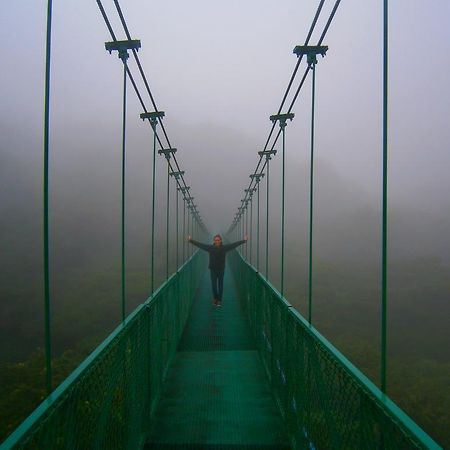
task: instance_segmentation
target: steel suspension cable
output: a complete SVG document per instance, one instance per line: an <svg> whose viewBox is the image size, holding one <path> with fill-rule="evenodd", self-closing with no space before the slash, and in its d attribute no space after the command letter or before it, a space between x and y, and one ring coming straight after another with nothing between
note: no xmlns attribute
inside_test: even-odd
<svg viewBox="0 0 450 450"><path fill-rule="evenodd" d="M158 111L158 109L152 93L147 79L144 72L137 53L134 49L133 54L134 57L145 86L155 111ZM118 0L114 0L114 3L126 35L128 39L131 39L131 35L130 33L124 17ZM172 146L166 131L162 119L158 118L162 130L167 142L169 148L173 147ZM181 170L175 155L173 155L173 158L178 171L182 171ZM185 186L187 186L182 176L181 178ZM163 147L162 143L160 142L161 147Z"/></svg>
<svg viewBox="0 0 450 450"><path fill-rule="evenodd" d="M291 88L295 78L301 62L301 58L299 58L295 66L294 70L292 74L278 110L277 114L280 114ZM313 32L316 25L325 2L325 0L320 0L319 4L314 17L306 38L304 45L308 45ZM266 142L264 149L265 150L267 149L269 142L275 128L276 124L274 122L273 124Z"/></svg>
<svg viewBox="0 0 450 450"><path fill-rule="evenodd" d="M152 94L146 77L141 64L136 50L132 49L133 54L142 77L153 106L156 111L158 110ZM116 37L101 1L102 0L96 0L100 11L110 33L114 41L117 41ZM131 40L131 37L118 1L115 0L115 6L128 39ZM147 112L147 109L143 101L142 97L131 73L127 67L127 73L132 83L139 100L144 111ZM171 145L169 139L165 130L164 125L160 117L158 119L169 147L170 149ZM181 171L175 156L173 156L174 161L178 171ZM156 132L157 139L162 149L164 146ZM188 187L183 177L180 178L185 187ZM176 183L181 187L181 181Z"/></svg>
<svg viewBox="0 0 450 450"><path fill-rule="evenodd" d="M291 88L301 62L302 58L298 58L296 65L292 74L284 95L277 114L280 114L286 100L289 92ZM318 20L324 4L325 0L321 0L316 11L314 18L309 30L307 37L305 41L305 45L308 44ZM268 146L276 124L273 123L268 137L264 146L264 152ZM257 175L259 167L263 159L262 155L257 164L254 174ZM272 151L275 146L281 132L281 129L276 137L271 149ZM266 160L263 165L262 169L260 171L261 174L264 170L267 160ZM306 76L306 72L303 78L301 84L302 85ZM292 104L288 111L289 112L291 111L293 104ZM252 186L252 181L249 186L249 190ZM334 10L337 9L336 4ZM299 88L296 97L298 96ZM330 19L328 22L331 23Z"/></svg>
<svg viewBox="0 0 450 450"><path fill-rule="evenodd" d="M319 40L317 45L320 46L324 39L334 17L341 0L336 0L335 4ZM291 112L294 105L301 90L303 86L308 73L311 70L309 64L306 70L298 87L289 107L288 112ZM277 137L276 139L278 139L278 135Z"/></svg>
<svg viewBox="0 0 450 450"><path fill-rule="evenodd" d="M322 43L334 18L341 1L342 0L336 0L332 10L319 40L318 45ZM308 45L310 38L315 27L324 3L324 1L321 1L316 12L315 16L305 41L305 45ZM296 91L296 92L287 112L290 113L304 84L307 75L310 69L308 67L305 71L299 86ZM296 65L294 72L284 96L279 112L281 112L282 107L287 97L287 94L292 86L292 82L302 58L299 58ZM260 156L254 173L255 175L264 171L267 161L264 162L262 168L260 168L262 160ZM268 148L269 142L275 127L273 123L270 132L264 148L265 151ZM271 147L272 150L277 142L281 133L280 129ZM252 187L252 181L248 188Z"/></svg>
<svg viewBox="0 0 450 450"><path fill-rule="evenodd" d="M106 25L114 41L116 41L117 40L114 32L108 17L106 13L102 3L101 0L96 0L98 6Z"/></svg>
<svg viewBox="0 0 450 450"><path fill-rule="evenodd" d="M317 45L321 45L335 16L335 15L340 4L341 0L336 0L335 4L326 24L322 33L320 37Z"/></svg>
<svg viewBox="0 0 450 450"><path fill-rule="evenodd" d="M107 27L114 42L118 40L117 39L105 10L101 1L102 0L96 0L98 6ZM127 67L127 74L131 82L141 105L145 112L147 112L147 109L138 88L136 83L132 74ZM137 56L137 51L133 49L133 54ZM128 32L127 36L129 40L132 40ZM158 137L159 144L162 146L161 142Z"/></svg>

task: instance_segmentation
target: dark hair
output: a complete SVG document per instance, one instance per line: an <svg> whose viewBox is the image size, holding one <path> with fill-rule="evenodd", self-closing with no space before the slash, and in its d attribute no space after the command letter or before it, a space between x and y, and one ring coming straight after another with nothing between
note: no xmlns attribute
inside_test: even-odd
<svg viewBox="0 0 450 450"><path fill-rule="evenodd" d="M213 239L217 238L221 238L219 239L222 240L222 238L220 234L216 234Z"/></svg>

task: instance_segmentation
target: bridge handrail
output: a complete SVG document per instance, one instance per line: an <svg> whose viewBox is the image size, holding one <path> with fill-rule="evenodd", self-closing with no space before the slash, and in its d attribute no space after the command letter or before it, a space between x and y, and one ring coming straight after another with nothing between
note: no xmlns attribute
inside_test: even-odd
<svg viewBox="0 0 450 450"><path fill-rule="evenodd" d="M199 264L203 264L204 256L201 252L196 252L184 265L156 290L144 303L139 306L61 383L0 446L1 450L29 448L45 449L88 448L136 448L143 443L151 415L159 398L162 382L182 332L200 276ZM98 377L103 373L103 378L93 383L100 388L106 386L111 392L98 399L89 397L89 393L96 392L86 388L91 376ZM121 366L112 385L105 382L105 377L114 375L100 367L108 358L113 360L105 363L106 369L117 369L117 365ZM167 322L176 326L171 330L168 324L161 330L157 320L168 314L172 320ZM136 421L141 423L125 424L121 415ZM104 431L113 422L118 422L101 437L100 427ZM129 400L129 396L133 402L131 411ZM160 349L163 355L154 355ZM155 342L160 332L159 342ZM86 416L91 420L88 424Z"/></svg>
<svg viewBox="0 0 450 450"><path fill-rule="evenodd" d="M275 287L237 252L229 256L237 279L236 284L248 316L258 349L294 448L388 448L441 449L437 443L323 336L279 293ZM340 407L339 401L344 402Z"/></svg>

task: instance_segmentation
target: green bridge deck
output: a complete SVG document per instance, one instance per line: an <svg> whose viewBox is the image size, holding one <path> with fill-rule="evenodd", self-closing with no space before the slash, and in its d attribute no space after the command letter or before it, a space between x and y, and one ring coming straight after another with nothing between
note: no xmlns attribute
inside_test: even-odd
<svg viewBox="0 0 450 450"><path fill-rule="evenodd" d="M119 325L74 371L0 446L1 450L137 450L233 450L336 449L355 450L441 449L436 443L295 310L266 279L235 252L229 255L229 270L225 278L225 294L222 308L213 307L204 252L198 252Z"/></svg>
<svg viewBox="0 0 450 450"><path fill-rule="evenodd" d="M290 449L284 425L273 398L264 369L257 352L247 319L237 296L231 271L225 274L223 307L214 307L212 303L209 277L207 272L203 278L172 364L168 372L161 399L155 414L152 428L145 450L191 449L201 450L264 449Z"/></svg>

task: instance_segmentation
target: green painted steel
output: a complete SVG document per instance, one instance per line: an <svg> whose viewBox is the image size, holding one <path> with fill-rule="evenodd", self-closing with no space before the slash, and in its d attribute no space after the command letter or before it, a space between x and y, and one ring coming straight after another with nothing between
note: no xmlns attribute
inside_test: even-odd
<svg viewBox="0 0 450 450"><path fill-rule="evenodd" d="M124 68L123 73L123 97L122 120L122 154L121 177L121 293L122 315L122 321L125 321L126 313L126 257L125 253L126 249L125 242L125 207L126 169L126 115L127 85L127 66L128 52L119 52L119 56L122 60Z"/></svg>
<svg viewBox="0 0 450 450"><path fill-rule="evenodd" d="M257 234L256 232L257 240L257 248L256 265L258 272L260 269L260 184L258 179L257 188Z"/></svg>
<svg viewBox="0 0 450 450"><path fill-rule="evenodd" d="M191 436L205 436L205 430L211 430L201 448L237 448L286 448L288 441L292 449L440 449L435 442L300 315L262 275L236 252L229 255L238 296L227 274L223 308L212 307L208 279L203 277L206 264L204 252L197 252L144 303L135 310L20 426L1 446L1 450L20 449L136 449L144 447L154 450L169 443L182 448L196 448L196 440ZM186 425L195 411L195 429ZM203 276L200 293L191 307L198 286ZM231 422L235 434L226 431ZM269 407L271 397L275 407ZM286 431L289 441L282 437Z"/></svg>
<svg viewBox="0 0 450 450"><path fill-rule="evenodd" d="M285 132L286 122L281 122L280 120L280 125L282 133L282 184L281 207L281 259L280 264L281 268L281 272L280 276L281 280L281 295L284 296L284 273L285 251L285 190L286 180L285 165L286 167L285 159L286 161L285 152Z"/></svg>
<svg viewBox="0 0 450 450"><path fill-rule="evenodd" d="M269 245L269 198L270 190L269 183L269 179L270 155L267 159L266 170L266 231L265 254L265 276L268 281L269 273L269 249L268 251Z"/></svg>
<svg viewBox="0 0 450 450"><path fill-rule="evenodd" d="M244 311L238 299L231 271L225 270L224 293L222 307L212 305L210 278L206 270L193 304L192 309L167 378L146 445L145 450L193 449L232 450L242 449L255 450L289 450L290 446L282 419L273 397Z"/></svg>
<svg viewBox="0 0 450 450"><path fill-rule="evenodd" d="M48 184L49 176L49 145L50 123L50 85L51 53L52 31L52 0L48 0L47 7L47 36L46 47L45 70L45 86L44 127L44 180L43 199L44 203L43 232L44 250L43 248L44 258L44 305L45 327L45 361L46 381L47 395L52 391L52 365L51 361L52 355L52 348L50 310L50 280L49 247L49 222L48 218L49 214L48 202L49 192Z"/></svg>
<svg viewBox="0 0 450 450"><path fill-rule="evenodd" d="M313 218L314 206L313 202L314 198L314 143L315 121L315 76L316 78L315 65L314 61L310 66L312 73L312 82L311 105L311 120L310 143L310 193L309 200L310 204L309 213L309 260L308 289L308 322L312 324L312 310L313 288L312 278L313 276Z"/></svg>
<svg viewBox="0 0 450 450"><path fill-rule="evenodd" d="M387 242L388 224L387 220L388 210L387 192L388 172L388 76L388 0L384 0L383 3L383 141L382 186L382 288L381 311L381 387L383 392L386 392L386 376L387 330Z"/></svg>
<svg viewBox="0 0 450 450"><path fill-rule="evenodd" d="M44 286L45 334L46 379L47 395L52 391L52 372L51 359L52 355L51 342L51 321L50 280L49 257L49 134L50 112L50 82L51 60L51 38L52 16L52 0L48 0L47 13L46 57L45 83L44 130L44 150L43 173L43 252L44 274Z"/></svg>
<svg viewBox="0 0 450 450"><path fill-rule="evenodd" d="M142 446L151 423L151 415L157 405L166 373L177 346L190 310L192 301L206 262L203 251L195 254L188 262L128 317L19 427L1 446L1 450L14 449L84 449L136 449Z"/></svg>
<svg viewBox="0 0 450 450"><path fill-rule="evenodd" d="M155 197L156 175L156 127L158 122L156 118L151 123L153 131L153 148L152 171L152 195L151 230L151 292L153 295L154 289L154 271L155 264L154 260L155 250L155 216L156 204Z"/></svg>
<svg viewBox="0 0 450 450"><path fill-rule="evenodd" d="M314 448L319 449L437 449L441 448L416 424L302 317L257 270L246 262L234 251L230 257L241 299L245 306L259 353L271 384L272 392L276 399L294 449Z"/></svg>
<svg viewBox="0 0 450 450"><path fill-rule="evenodd" d="M169 160L167 160L167 179L166 202L166 279L170 278L169 277L169 235L170 213L170 167Z"/></svg>
<svg viewBox="0 0 450 450"><path fill-rule="evenodd" d="M179 264L179 193L178 188L179 187L175 186L176 202L176 270L178 270Z"/></svg>

